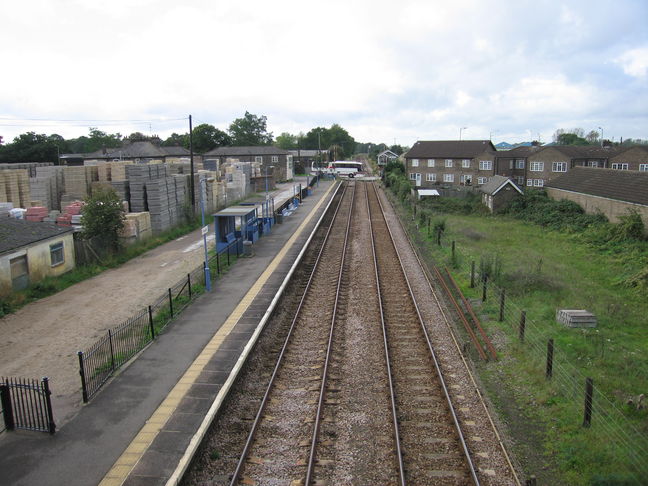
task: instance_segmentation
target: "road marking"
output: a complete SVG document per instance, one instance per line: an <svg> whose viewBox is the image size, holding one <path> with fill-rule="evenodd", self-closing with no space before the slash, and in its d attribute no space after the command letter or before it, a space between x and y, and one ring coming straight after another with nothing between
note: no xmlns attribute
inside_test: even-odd
<svg viewBox="0 0 648 486"><path fill-rule="evenodd" d="M234 328L243 314L258 294L263 286L274 272L285 255L305 229L319 208L324 202L335 184L331 185L302 223L285 244L227 319L214 335L146 423L141 429L99 484L99 486L121 486L135 467L159 432L164 426L185 395L187 391L196 381L198 376L220 347L224 340ZM224 398L219 394L215 400Z"/></svg>

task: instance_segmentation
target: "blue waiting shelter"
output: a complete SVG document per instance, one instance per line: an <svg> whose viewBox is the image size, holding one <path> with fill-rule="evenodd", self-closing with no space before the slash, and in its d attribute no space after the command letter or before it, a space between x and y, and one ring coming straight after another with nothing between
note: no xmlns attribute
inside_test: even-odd
<svg viewBox="0 0 648 486"><path fill-rule="evenodd" d="M219 252L225 249L236 240L256 242L260 236L258 209L257 205L238 205L226 208L212 215L214 218L216 251Z"/></svg>

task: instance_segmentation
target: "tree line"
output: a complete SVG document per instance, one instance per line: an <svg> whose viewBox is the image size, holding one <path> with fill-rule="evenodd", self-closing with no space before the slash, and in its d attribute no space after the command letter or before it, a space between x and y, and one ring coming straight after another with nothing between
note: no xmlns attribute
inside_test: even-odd
<svg viewBox="0 0 648 486"><path fill-rule="evenodd" d="M566 129L560 128L553 133L553 142L559 145L575 145L579 146L596 145L601 145L605 143L613 144L608 140L602 140L602 131L591 130L586 135L584 129L578 128ZM648 140L636 139L628 138L612 145L627 145L648 144Z"/></svg>
<svg viewBox="0 0 648 486"><path fill-rule="evenodd" d="M266 115L259 116L246 111L243 116L234 120L225 131L207 123L202 123L192 128L191 141L194 152L199 154L224 146L256 146L273 145L286 150L320 150L328 154L329 160L351 158L354 154L363 153L374 159L381 151L389 149L399 155L408 149L399 145L389 146L383 143L359 143L343 127L336 123L327 128L318 126L305 133L291 134L285 131L275 138L272 133L268 131ZM39 162L53 162L58 160L61 154L88 154L104 149L121 148L125 142L150 141L162 146L180 146L190 149L190 135L188 130L184 133L173 133L164 140L155 135L149 136L137 131L125 137L118 133L111 134L91 126L88 135L67 139L57 134L38 134L32 131L19 135L10 143L3 144L0 136L0 163Z"/></svg>

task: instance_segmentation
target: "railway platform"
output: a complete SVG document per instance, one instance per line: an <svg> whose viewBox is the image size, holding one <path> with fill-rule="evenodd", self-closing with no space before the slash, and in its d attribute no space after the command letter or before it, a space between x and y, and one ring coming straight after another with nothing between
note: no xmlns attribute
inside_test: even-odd
<svg viewBox="0 0 648 486"><path fill-rule="evenodd" d="M177 484L195 449L221 403L255 336L260 330L259 325L330 199L335 182L322 180L294 213L256 243L253 258L243 258L219 280L210 293L203 294L189 307L148 347L128 366L121 370L104 389L69 422L54 435L48 436L25 432L16 432L0 440L0 485L125 486ZM283 193L277 193L274 200L281 200Z"/></svg>

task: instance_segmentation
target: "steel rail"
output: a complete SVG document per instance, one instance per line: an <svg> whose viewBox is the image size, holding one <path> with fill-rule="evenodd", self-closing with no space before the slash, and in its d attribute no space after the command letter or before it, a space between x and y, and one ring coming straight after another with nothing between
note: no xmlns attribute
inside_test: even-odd
<svg viewBox="0 0 648 486"><path fill-rule="evenodd" d="M389 385L393 424L394 428L394 436L399 473L399 479L401 486L406 486L405 472L401 442L399 424L397 416L397 410L390 355L388 345L388 341L382 300L375 241L375 236L374 234L368 193L366 193L366 199L367 209L369 216L369 222L371 238L371 246L374 265L374 270L379 306L381 326L383 335L383 341L386 360L387 375Z"/></svg>
<svg viewBox="0 0 648 486"><path fill-rule="evenodd" d="M513 465L504 443L490 414L484 398L465 358L462 353L461 348L454 331L439 299L438 292L434 289L433 280L428 268L422 261L417 248L412 244L412 240L400 217L397 217L398 224L403 232L407 237L408 244L421 269L436 303L440 313L449 331L456 349L470 378L486 416L497 439L500 447L515 481L516 485L521 486L521 482ZM387 198L390 205L396 214L395 209L391 200Z"/></svg>
<svg viewBox="0 0 648 486"><path fill-rule="evenodd" d="M485 332L466 297L464 296L455 280L450 273L447 267L443 267L451 283L456 290L466 309L472 319L474 324L481 336L483 342L487 348L493 360L497 360L497 353L492 342Z"/></svg>
<svg viewBox="0 0 648 486"><path fill-rule="evenodd" d="M371 183L388 231L392 245L396 254L402 273L408 288L408 291L417 314L420 327L425 337L428 348L437 373L438 378L445 397L460 444L469 468L471 477L475 486L479 486L480 484L472 458L469 450L451 398L442 373L441 368L422 317L410 283L404 268L403 263L392 233L387 222L383 205L379 198L377 189L375 183Z"/></svg>
<svg viewBox="0 0 648 486"><path fill-rule="evenodd" d="M304 485L309 485L312 479L315 461L315 454L319 433L321 418L321 413L326 391L328 372L332 350L334 330L337 319L337 313L345 262L353 212L354 212L356 184L354 184L349 211L347 218L347 222L340 265L332 314L326 353L318 401L309 454L305 478Z"/></svg>
<svg viewBox="0 0 648 486"><path fill-rule="evenodd" d="M232 486L238 484L240 474L259 425L261 418L266 406L277 375L280 368L291 337L297 321L300 314L315 274L321 260L323 252L332 230L336 218L346 192L346 185L340 185L336 192L342 188L343 191L324 238L303 293L291 324L288 333L276 362L274 369L256 415L244 447L229 485Z"/></svg>

